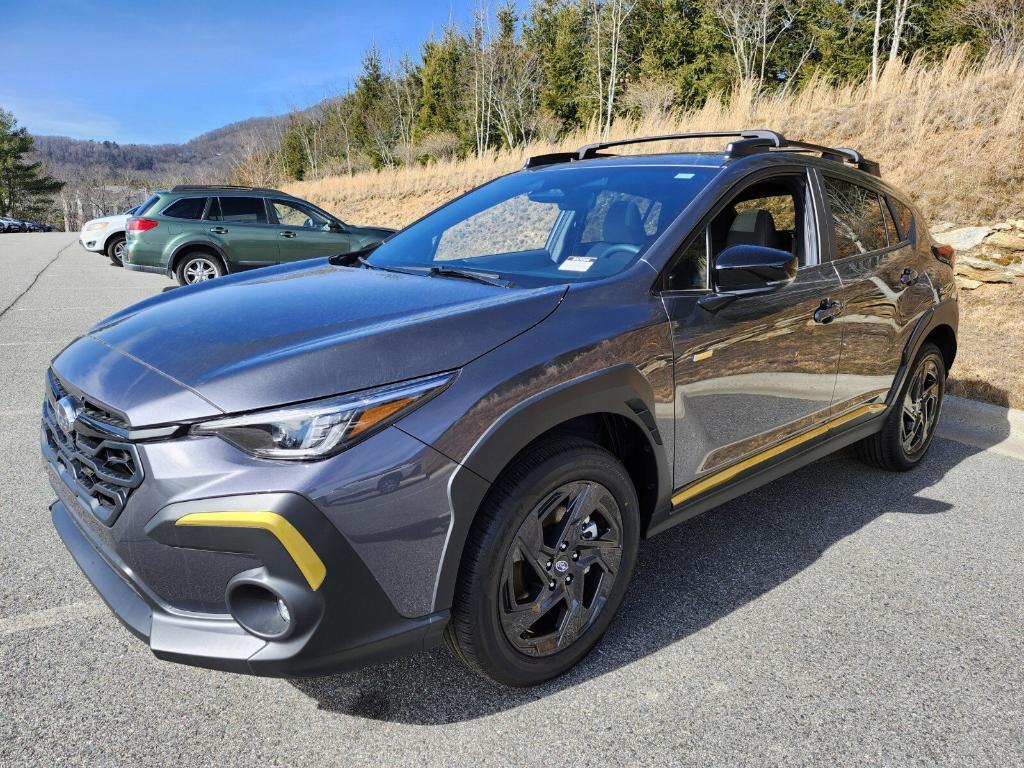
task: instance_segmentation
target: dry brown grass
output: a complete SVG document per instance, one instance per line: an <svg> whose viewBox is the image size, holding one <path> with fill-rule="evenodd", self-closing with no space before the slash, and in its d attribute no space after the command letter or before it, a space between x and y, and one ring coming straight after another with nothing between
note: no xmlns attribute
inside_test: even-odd
<svg viewBox="0 0 1024 768"><path fill-rule="evenodd" d="M960 291L961 317L957 360L953 366L949 389L951 393L1014 408L1024 408L1024 324L1022 314L1024 307L1021 285L985 285L973 291Z"/></svg>
<svg viewBox="0 0 1024 768"><path fill-rule="evenodd" d="M931 65L920 61L888 67L874 90L869 83L836 86L820 78L797 92L765 97L741 83L726 98L710 100L701 108L668 118L638 123L622 120L616 124L613 137L748 127L775 128L792 138L839 146L853 146L881 164L885 178L912 193L931 220L968 224L1024 215L1024 157L1018 138L1024 127L1024 50L1014 55L993 55L973 63L963 49L955 49L942 61ZM287 190L315 202L355 223L403 226L447 200L498 175L518 169L527 155L575 147L596 139L592 132L583 131L566 137L560 146L536 144L523 151L494 153L481 158L291 183ZM703 148L721 148L720 143Z"/></svg>
<svg viewBox="0 0 1024 768"><path fill-rule="evenodd" d="M884 178L912 194L932 223L943 221L966 225L1024 217L1024 155L1019 142L1024 129L1024 50L1014 55L994 55L972 62L964 50L956 50L934 65L919 61L887 68L875 89L867 83L837 86L822 79L809 84L798 92L759 98L751 87L739 84L728 97L711 100L701 108L661 120L636 123L619 121L612 137L758 126L779 130L789 137L836 146L852 146L881 163ZM498 175L519 169L527 155L577 147L597 138L585 131L567 137L559 146L537 144L524 151L495 153L479 158L288 184L287 191L311 200L352 222L402 227L442 203ZM1020 286L986 286L963 294L960 351L951 387L954 393L1024 408L1024 327L1020 315L1024 300ZM672 148L719 149L721 144L698 147L691 142Z"/></svg>

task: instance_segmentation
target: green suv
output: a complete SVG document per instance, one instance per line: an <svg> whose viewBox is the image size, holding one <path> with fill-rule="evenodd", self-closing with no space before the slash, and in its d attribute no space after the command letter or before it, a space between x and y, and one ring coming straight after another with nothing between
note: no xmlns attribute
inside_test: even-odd
<svg viewBox="0 0 1024 768"><path fill-rule="evenodd" d="M395 231L387 228L350 226L310 203L276 190L250 187L186 185L155 193L140 209L146 214L129 219L126 229L127 241L122 259L125 269L162 273L184 285L207 280L232 272L322 256L352 252L377 243Z"/></svg>

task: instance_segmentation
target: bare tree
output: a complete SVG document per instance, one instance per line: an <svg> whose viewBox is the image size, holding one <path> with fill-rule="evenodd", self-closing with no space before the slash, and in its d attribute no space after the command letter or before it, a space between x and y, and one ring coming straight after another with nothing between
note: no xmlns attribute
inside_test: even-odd
<svg viewBox="0 0 1024 768"><path fill-rule="evenodd" d="M495 83L495 58L493 54L490 31L488 25L488 16L486 7L482 4L475 8L471 36L472 43L469 73L469 90L468 107L474 128L475 149L477 157L482 157L488 148L493 126L493 111Z"/></svg>
<svg viewBox="0 0 1024 768"><path fill-rule="evenodd" d="M759 88L763 85L770 56L781 35L792 25L794 17L789 0L712 0L712 12L719 21L725 34L729 41L740 78L757 82Z"/></svg>
<svg viewBox="0 0 1024 768"><path fill-rule="evenodd" d="M882 0L877 0L874 21L874 29L872 50L871 75L872 91L877 87L878 78L880 37L882 17L883 4Z"/></svg>
<svg viewBox="0 0 1024 768"><path fill-rule="evenodd" d="M630 85L621 98L622 103L629 111L634 113L641 119L647 121L655 121L667 118L671 112L676 96L676 88L668 82L656 80L640 80Z"/></svg>
<svg viewBox="0 0 1024 768"><path fill-rule="evenodd" d="M907 15L911 5L911 0L895 0L893 11L893 25L890 43L888 62L892 63L897 59L907 23Z"/></svg>
<svg viewBox="0 0 1024 768"><path fill-rule="evenodd" d="M494 62L494 87L490 89L492 96L492 110L495 117L495 124L506 144L511 148L525 146L533 139L536 127L536 118L543 73L541 61L536 53L528 50L515 39L498 39L493 46L492 58Z"/></svg>
<svg viewBox="0 0 1024 768"><path fill-rule="evenodd" d="M636 7L636 0L596 0L591 3L592 25L591 43L593 47L596 67L596 79L598 128L602 136L606 137L610 132L623 64L621 60L621 50L625 25Z"/></svg>
<svg viewBox="0 0 1024 768"><path fill-rule="evenodd" d="M1024 4L1019 0L964 0L956 10L962 21L968 26L979 31L993 48L1005 52L1014 52L1024 47Z"/></svg>
<svg viewBox="0 0 1024 768"><path fill-rule="evenodd" d="M397 139L397 149L404 164L411 165L414 159L414 149L413 134L416 115L419 109L421 93L414 64L406 53L396 67L389 64L391 72L386 84L385 95L395 121L395 135Z"/></svg>
<svg viewBox="0 0 1024 768"><path fill-rule="evenodd" d="M232 179L247 186L266 187L272 186L278 182L278 174L276 154L263 134L249 133L242 137L239 148L231 160L231 173Z"/></svg>

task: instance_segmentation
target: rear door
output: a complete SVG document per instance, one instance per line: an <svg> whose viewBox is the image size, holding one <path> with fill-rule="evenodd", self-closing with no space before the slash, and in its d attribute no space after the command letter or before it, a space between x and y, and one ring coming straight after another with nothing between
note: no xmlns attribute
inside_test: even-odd
<svg viewBox="0 0 1024 768"><path fill-rule="evenodd" d="M914 326L922 311L931 304L933 293L926 276L919 274L915 232L910 226L897 227L887 196L865 182L860 183L837 173L825 172L820 178L829 221L828 230L832 262L843 284L840 296L843 311L836 324L842 329L842 350L833 408L833 413L841 413L863 404L883 401L892 385Z"/></svg>
<svg viewBox="0 0 1024 768"><path fill-rule="evenodd" d="M270 222L265 200L260 197L236 196L224 196L211 199L211 206L207 214L207 223L212 234L217 235L225 244L230 270L263 266L275 264L281 261L276 229Z"/></svg>
<svg viewBox="0 0 1024 768"><path fill-rule="evenodd" d="M718 483L725 469L735 465L752 467L773 457L773 450L791 438L798 439L829 418L839 359L841 332L832 319L834 311L819 312L823 305L831 305L842 287L831 264L820 260L823 244L819 224L821 207L805 169L797 168L787 173L762 174L708 216L705 224L683 248L669 271L662 296L672 326L676 395L675 504L682 504ZM717 307L707 301L716 296L707 267L725 247L739 243L786 249L798 256L800 265L795 281L769 293L734 297Z"/></svg>
<svg viewBox="0 0 1024 768"><path fill-rule="evenodd" d="M270 211L274 218L273 222L278 238L281 261L286 262L316 257L347 253L352 250L352 236L341 228L340 223L333 221L311 207L297 202L281 199L268 199Z"/></svg>

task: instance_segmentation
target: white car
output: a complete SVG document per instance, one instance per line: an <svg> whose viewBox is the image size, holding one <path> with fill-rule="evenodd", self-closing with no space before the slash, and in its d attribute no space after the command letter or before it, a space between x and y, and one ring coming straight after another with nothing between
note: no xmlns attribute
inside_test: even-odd
<svg viewBox="0 0 1024 768"><path fill-rule="evenodd" d="M118 214L97 218L86 222L80 233L80 242L85 249L90 251L105 253L115 266L122 266L122 253L124 249L126 237L125 233L127 222L142 206L137 206Z"/></svg>

